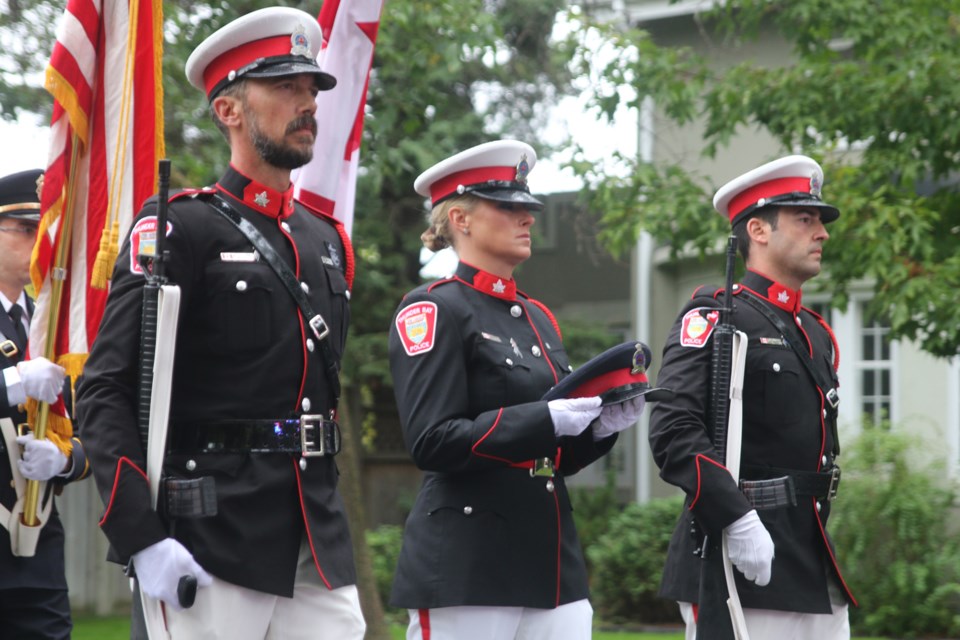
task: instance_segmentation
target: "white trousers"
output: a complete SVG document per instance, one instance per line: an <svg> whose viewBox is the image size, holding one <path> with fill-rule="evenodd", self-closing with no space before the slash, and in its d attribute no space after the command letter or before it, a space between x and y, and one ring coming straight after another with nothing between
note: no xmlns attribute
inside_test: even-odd
<svg viewBox="0 0 960 640"><path fill-rule="evenodd" d="M848 606L844 604L832 604L832 614L815 614L748 608L743 609L750 640L849 640L851 636L848 615ZM689 603L679 602L680 612L686 625L685 640L696 640L696 626L694 618L693 606Z"/></svg>
<svg viewBox="0 0 960 640"><path fill-rule="evenodd" d="M356 586L352 585L332 590L327 589L319 578L308 545L301 544L293 597L287 598L241 587L214 577L212 586L198 589L195 603L191 608L178 612L165 606L168 629L173 640L363 640L365 627Z"/></svg>
<svg viewBox="0 0 960 640"><path fill-rule="evenodd" d="M592 631L592 620L593 610L588 600L584 599L551 609L491 606L458 606L419 610L409 609L410 621L406 636L407 640L558 640L590 640Z"/></svg>

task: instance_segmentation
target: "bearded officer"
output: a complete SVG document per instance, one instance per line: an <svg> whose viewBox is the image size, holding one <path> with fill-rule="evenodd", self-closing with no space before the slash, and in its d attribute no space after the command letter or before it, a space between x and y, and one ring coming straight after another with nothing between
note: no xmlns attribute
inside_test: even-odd
<svg viewBox="0 0 960 640"><path fill-rule="evenodd" d="M111 292L79 393L79 409L105 511L100 525L111 542L114 561L133 562L143 592L163 601L172 638L362 638L364 631L346 516L337 488L336 425L328 420L336 403L339 383L335 379L346 340L353 258L346 232L336 220L314 213L293 198L290 172L310 160L317 128L315 95L336 83L314 62L322 37L317 21L303 11L280 7L259 10L231 22L200 44L187 61L186 77L208 97L214 120L231 147L230 167L213 188L181 192L170 197L166 230L167 276L182 289L164 475L169 482L208 477L216 482L216 513L166 520L152 510L133 404L137 381L140 303L145 279L136 255L155 233L157 204L150 201L135 221L115 267ZM175 591L181 575L195 575L200 586L193 607L181 611ZM292 274L293 288L287 289L267 262L272 251ZM301 309L308 306L323 318L328 333L314 332ZM262 238L249 240L234 224L251 224ZM320 451L304 432L312 428L325 446ZM294 288L306 296L306 304L294 299Z"/></svg>

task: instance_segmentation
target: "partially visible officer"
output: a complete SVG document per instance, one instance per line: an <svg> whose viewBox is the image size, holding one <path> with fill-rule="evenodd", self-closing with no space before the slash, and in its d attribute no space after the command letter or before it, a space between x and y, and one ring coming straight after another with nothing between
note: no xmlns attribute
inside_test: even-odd
<svg viewBox="0 0 960 640"><path fill-rule="evenodd" d="M0 300L4 313L0 313L0 368L3 374L0 384L0 418L8 419L0 439L0 517L3 527L0 537L0 637L7 639L66 639L70 637L72 626L64 566L64 531L50 492L59 493L65 483L84 478L89 470L83 448L77 439L60 435L48 426L50 438L38 440L31 434L16 436L15 427L28 419L22 405L30 398L53 404L64 389L64 369L43 357L26 360L28 327L35 305L23 290L30 281L29 266L40 217L39 183L42 179L42 170L29 170L0 178ZM24 528L11 537L10 527L16 528L21 517L26 480L50 481L41 492L37 515L43 524L34 550L20 540L25 537Z"/></svg>
<svg viewBox="0 0 960 640"><path fill-rule="evenodd" d="M507 139L478 145L440 162L416 178L415 190L433 202L429 228L421 237L431 251L452 245L461 260L454 275L407 293L395 316L389 339L389 358L406 445L426 477L405 526L403 543L390 603L409 610L408 640L590 639L592 608L588 601L587 575L564 479L611 450L618 432L635 424L644 408L643 396L601 409L599 396L546 401L540 398L571 371L557 321L546 306L519 291L512 272L531 255L531 228L544 205L530 194L526 179L537 158L532 146Z"/></svg>
<svg viewBox="0 0 960 640"><path fill-rule="evenodd" d="M705 534L719 541L722 529L729 535L729 557L737 569L736 582L751 640L836 640L849 637L848 603L856 603L843 579L826 526L839 478L836 421L839 351L832 331L822 317L801 305L801 285L820 272L823 246L829 236L825 225L839 218L838 210L820 199L823 171L815 161L804 156L788 156L758 167L723 186L714 197L714 207L729 219L747 270L742 282L734 287L732 323L748 337L743 398L741 478L748 481L787 477L795 488L796 505L758 511L739 489L711 443L708 414L712 336L723 289L700 287L680 312L665 345L657 383L675 390L675 400L660 402L651 414L650 444L663 478L686 491L686 507L672 538L660 595L680 602L689 640L694 638L701 561L695 551ZM710 628L700 628L698 638L710 638Z"/></svg>
<svg viewBox="0 0 960 640"><path fill-rule="evenodd" d="M170 197L166 237L168 278L182 289L164 475L168 486L208 476L216 482L216 513L186 514L179 509L167 519L152 511L135 411L143 272L137 250L153 238L158 203L149 201L136 219L116 264L106 310L78 392L81 424L106 510L100 523L112 546L112 559L123 564L132 559L141 589L165 603L167 625L173 638L299 638L360 639L364 632L347 520L337 488L339 433L332 419L339 385L337 374L347 335L353 256L347 235L338 221L312 212L294 200L290 172L310 160L317 129L315 95L336 83L314 61L322 36L316 19L301 10L280 7L257 10L224 26L200 44L187 61L186 77L209 98L213 119L231 146L230 167L213 188L180 192ZM200 586L193 607L181 610L175 590L180 576L195 575ZM274 258L293 273L285 285L269 264ZM262 239L249 239L229 219L253 226Z"/></svg>

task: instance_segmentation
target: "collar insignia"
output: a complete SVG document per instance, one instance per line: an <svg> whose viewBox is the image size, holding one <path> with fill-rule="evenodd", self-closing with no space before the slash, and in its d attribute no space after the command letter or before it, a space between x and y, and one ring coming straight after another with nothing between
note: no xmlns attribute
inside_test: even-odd
<svg viewBox="0 0 960 640"><path fill-rule="evenodd" d="M255 195L254 201L259 207L266 208L270 201L266 191L263 191Z"/></svg>
<svg viewBox="0 0 960 640"><path fill-rule="evenodd" d="M526 154L523 154L519 162L516 167L515 181L521 184L526 184L529 171L529 167Z"/></svg>
<svg viewBox="0 0 960 640"><path fill-rule="evenodd" d="M290 55L297 55L309 58L313 57L311 52L309 40L306 35L304 27L299 23L290 37L291 45Z"/></svg>
<svg viewBox="0 0 960 640"><path fill-rule="evenodd" d="M778 295L778 301L783 304L787 304L790 300L790 296L788 292L783 289Z"/></svg>
<svg viewBox="0 0 960 640"><path fill-rule="evenodd" d="M493 292L498 293L504 293L506 288L504 283L503 283L502 279L498 279L494 284L493 282L492 288Z"/></svg>

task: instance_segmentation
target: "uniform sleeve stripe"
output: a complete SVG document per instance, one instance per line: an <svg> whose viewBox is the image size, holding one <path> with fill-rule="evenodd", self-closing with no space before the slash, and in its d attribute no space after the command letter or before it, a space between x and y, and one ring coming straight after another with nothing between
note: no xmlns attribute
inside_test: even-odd
<svg viewBox="0 0 960 640"><path fill-rule="evenodd" d="M701 460L704 460L722 469L727 470L725 466L714 460L702 454L697 454L696 458L697 478L697 488L695 496L690 505L689 510L692 510L699 499L701 490Z"/></svg>
<svg viewBox="0 0 960 640"><path fill-rule="evenodd" d="M117 488L122 470L123 465L127 464L147 481L146 473L128 458L123 455L118 461L113 485L109 502L103 516L97 525L102 526L108 520L116 495Z"/></svg>

